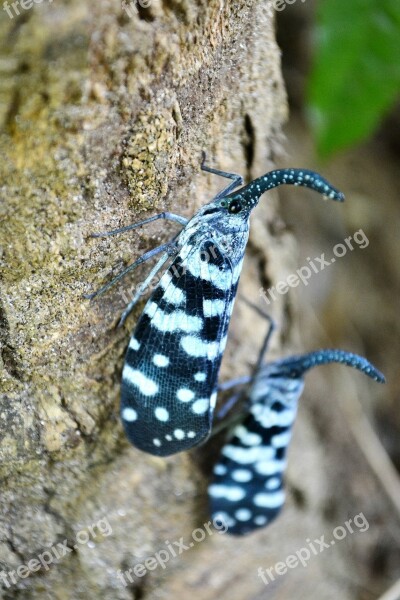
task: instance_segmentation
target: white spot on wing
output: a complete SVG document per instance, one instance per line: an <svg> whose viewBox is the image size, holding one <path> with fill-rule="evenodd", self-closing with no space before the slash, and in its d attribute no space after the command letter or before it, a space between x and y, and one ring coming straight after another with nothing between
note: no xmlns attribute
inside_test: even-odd
<svg viewBox="0 0 400 600"><path fill-rule="evenodd" d="M222 454L240 464L251 464L261 460L270 461L275 455L275 450L268 446L244 448L229 444L226 444L222 450Z"/></svg>
<svg viewBox="0 0 400 600"><path fill-rule="evenodd" d="M223 300L217 299L213 300L205 299L203 301L203 311L205 317L211 317L220 315L224 314L226 308L226 304Z"/></svg>
<svg viewBox="0 0 400 600"><path fill-rule="evenodd" d="M265 428L269 428L275 426L284 427L288 427L292 425L295 417L296 411L292 409L287 409L279 412L271 409L271 407L267 406L262 407L258 404L253 405L250 410L253 415L255 419L261 426Z"/></svg>
<svg viewBox="0 0 400 600"><path fill-rule="evenodd" d="M206 379L206 373L202 372L198 372L194 375L194 379L199 382L204 382Z"/></svg>
<svg viewBox="0 0 400 600"><path fill-rule="evenodd" d="M222 476L226 474L227 470L227 468L225 465L221 464L216 464L213 469L214 474Z"/></svg>
<svg viewBox="0 0 400 600"><path fill-rule="evenodd" d="M214 360L224 349L226 344L226 336L219 342L205 342L197 336L186 335L188 336L182 336L180 343L182 347L188 355L196 357L204 357L210 360Z"/></svg>
<svg viewBox="0 0 400 600"><path fill-rule="evenodd" d="M133 350L137 350L140 348L140 344L137 339L133 336L132 336L129 343L129 348Z"/></svg>
<svg viewBox="0 0 400 600"><path fill-rule="evenodd" d="M159 387L156 382L146 377L141 371L134 369L129 365L125 363L123 370L122 376L123 380L127 381L132 385L138 388L141 393L146 396L154 396L158 391Z"/></svg>
<svg viewBox="0 0 400 600"><path fill-rule="evenodd" d="M184 439L185 435L184 431L180 429L175 429L173 433L176 439L180 440Z"/></svg>
<svg viewBox="0 0 400 600"><path fill-rule="evenodd" d="M223 511L220 511L216 513L213 513L212 517L214 522L222 522L225 526L230 527L235 525L236 524L236 520L232 518L229 514Z"/></svg>
<svg viewBox="0 0 400 600"><path fill-rule="evenodd" d="M232 479L233 479L238 482L242 483L247 482L251 480L253 476L251 471L247 469L237 469L232 472Z"/></svg>
<svg viewBox="0 0 400 600"><path fill-rule="evenodd" d="M170 360L167 356L160 354L155 354L153 357L153 362L156 366L161 367L165 367L169 365Z"/></svg>
<svg viewBox="0 0 400 600"><path fill-rule="evenodd" d="M228 500L233 502L238 501L244 498L246 494L242 487L238 486L228 486L221 484L211 484L208 489L210 495L215 498L224 498Z"/></svg>
<svg viewBox="0 0 400 600"><path fill-rule="evenodd" d="M210 401L210 406L213 410L215 408L217 397L217 391L215 391L211 394Z"/></svg>
<svg viewBox="0 0 400 600"><path fill-rule="evenodd" d="M271 508L269 509L277 508L283 505L285 499L285 495L283 491L272 493L259 493L255 495L253 499L253 503L257 506L265 508Z"/></svg>
<svg viewBox="0 0 400 600"><path fill-rule="evenodd" d="M128 422L132 422L136 420L138 415L135 409L128 407L123 409L121 415L123 420L127 421Z"/></svg>
<svg viewBox="0 0 400 600"><path fill-rule="evenodd" d="M259 515L254 518L254 523L261 526L266 524L268 521L267 517L263 515Z"/></svg>
<svg viewBox="0 0 400 600"><path fill-rule="evenodd" d="M203 326L203 321L200 317L188 315L185 311L180 310L176 310L171 313L167 313L161 310L155 302L149 302L144 309L144 314L147 314L151 321L151 325L162 332L166 332L183 331L188 333L193 332L199 332Z"/></svg>
<svg viewBox="0 0 400 600"><path fill-rule="evenodd" d="M284 432L283 433L272 436L271 441L272 445L277 448L287 447L289 443L291 438L291 430Z"/></svg>
<svg viewBox="0 0 400 600"><path fill-rule="evenodd" d="M230 269L221 269L212 263L199 259L199 255L195 253L188 259L186 264L188 272L193 276L211 282L216 287L221 290L226 290L230 289L232 280L232 274Z"/></svg>
<svg viewBox="0 0 400 600"><path fill-rule="evenodd" d="M245 426L240 425L235 428L235 436L237 436L244 445L249 446L255 446L261 444L263 438L258 434L253 432L249 432Z"/></svg>
<svg viewBox="0 0 400 600"><path fill-rule="evenodd" d="M240 521L248 521L252 517L252 513L249 509L245 508L242 508L235 511L235 517Z"/></svg>
<svg viewBox="0 0 400 600"><path fill-rule="evenodd" d="M178 390L176 395L178 399L182 402L187 402L191 401L194 397L195 396L194 392L189 389L185 388L182 388Z"/></svg>
<svg viewBox="0 0 400 600"><path fill-rule="evenodd" d="M154 412L156 418L160 421L165 422L169 420L169 412L163 407L157 407Z"/></svg>
<svg viewBox="0 0 400 600"><path fill-rule="evenodd" d="M255 471L261 475L271 475L283 472L286 466L286 460L261 460L254 465Z"/></svg>
<svg viewBox="0 0 400 600"><path fill-rule="evenodd" d="M281 483L281 479L277 477L272 477L266 481L265 486L266 489L271 490L275 489L279 487Z"/></svg>
<svg viewBox="0 0 400 600"><path fill-rule="evenodd" d="M164 291L163 299L169 303L177 306L182 304L186 301L186 296L184 292L179 288L172 283L172 276L168 270L160 280L159 284Z"/></svg>
<svg viewBox="0 0 400 600"><path fill-rule="evenodd" d="M204 414L208 409L210 405L210 403L208 399L199 399L194 402L191 408L192 411L196 414Z"/></svg>

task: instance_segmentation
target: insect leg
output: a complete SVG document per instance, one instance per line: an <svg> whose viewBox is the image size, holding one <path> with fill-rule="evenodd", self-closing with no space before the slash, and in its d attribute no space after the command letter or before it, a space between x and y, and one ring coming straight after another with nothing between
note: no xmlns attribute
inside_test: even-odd
<svg viewBox="0 0 400 600"><path fill-rule="evenodd" d="M276 328L276 324L272 317L266 312L250 301L246 298L240 294L239 298L246 304L256 312L263 318L269 322L269 328L268 330L262 346L259 352L258 358L253 369L253 379L259 369L263 361L268 348L272 333Z"/></svg>
<svg viewBox="0 0 400 600"><path fill-rule="evenodd" d="M165 263L173 254L172 250L173 246L167 249L169 250L164 253L143 282L141 283L134 296L122 314L117 327L121 327L132 310L139 300L142 294L148 285ZM165 244L166 247L171 244ZM177 249L175 253L178 251Z"/></svg>
<svg viewBox="0 0 400 600"><path fill-rule="evenodd" d="M234 180L216 195L213 199L214 200L224 197L232 191L239 186L243 185L244 181L242 176L238 174L232 173L227 172L210 167L205 165L206 157L205 151L202 154L201 170L226 178Z"/></svg>
<svg viewBox="0 0 400 600"><path fill-rule="evenodd" d="M269 321L269 328L265 337L251 376L244 376L240 378L230 380L218 385L218 391L225 391L239 385L251 384L259 371L268 348L271 336L276 326L274 320L265 312L256 305L242 296L240 296L240 300L244 301L249 306L264 318ZM216 417L219 419L223 419L242 395L240 392L231 397L221 409Z"/></svg>
<svg viewBox="0 0 400 600"><path fill-rule="evenodd" d="M219 433L224 430L230 430L239 423L243 421L243 414L242 412L232 415L226 419L224 418L228 412L236 403L241 397L243 393L239 392L231 397L227 402L221 409L217 416L217 423L213 425L212 431L210 437L213 437Z"/></svg>
<svg viewBox="0 0 400 600"><path fill-rule="evenodd" d="M230 397L227 401L221 408L217 414L216 419L220 422L243 395L243 390L242 390ZM240 378L233 379L223 383L218 386L218 391L225 391L231 388L236 386L248 384L252 380L252 376L244 376ZM232 425L231 419L223 423L219 423L213 427L212 435L216 434L220 431Z"/></svg>
<svg viewBox="0 0 400 600"><path fill-rule="evenodd" d="M178 223L184 226L188 223L188 219L172 213L167 212L163 212L143 220L127 226L106 232L92 234L89 236L93 238L106 237L118 234L135 229L138 227L157 220L161 219L170 220Z"/></svg>
<svg viewBox="0 0 400 600"><path fill-rule="evenodd" d="M97 296L101 295L109 289L116 283L120 280L128 273L133 270L138 266L146 261L150 259L154 256L168 249L173 246L174 242L168 242L147 252L137 260L126 268L113 279L95 292L90 294L84 294L83 297L88 299L92 299Z"/></svg>
<svg viewBox="0 0 400 600"><path fill-rule="evenodd" d="M239 385L243 385L247 383L251 380L251 376L244 376L239 378L230 380L218 385L218 391L225 391L230 389Z"/></svg>
<svg viewBox="0 0 400 600"><path fill-rule="evenodd" d="M266 335L262 346L259 352L259 356L253 369L253 375L252 380L255 377L261 367L262 363L264 362L264 358L266 353L268 349L269 343L273 332L276 327L276 325L272 318L268 314L263 315L268 319L269 323L269 328Z"/></svg>
<svg viewBox="0 0 400 600"><path fill-rule="evenodd" d="M240 385L251 384L258 372L263 361L269 345L270 338L275 327L274 323L271 318L269 328L260 351L257 361L253 370L253 374L230 380L218 385L218 391L225 391ZM226 415L236 403L242 395L241 392L232 396L223 406L217 415L218 420L223 419Z"/></svg>

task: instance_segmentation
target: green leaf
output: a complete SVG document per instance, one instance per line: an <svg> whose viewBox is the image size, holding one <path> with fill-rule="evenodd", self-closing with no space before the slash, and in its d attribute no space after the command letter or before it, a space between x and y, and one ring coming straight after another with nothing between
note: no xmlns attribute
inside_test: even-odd
<svg viewBox="0 0 400 600"><path fill-rule="evenodd" d="M320 0L317 13L317 27L314 53L315 59L308 87L308 112L315 136L319 153L325 157L339 150L361 141L370 135L395 102L400 92L400 0Z"/></svg>

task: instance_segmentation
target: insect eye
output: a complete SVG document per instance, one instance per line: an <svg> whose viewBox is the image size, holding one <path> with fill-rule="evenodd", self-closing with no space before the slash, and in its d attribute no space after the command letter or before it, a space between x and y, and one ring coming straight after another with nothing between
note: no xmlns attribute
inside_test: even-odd
<svg viewBox="0 0 400 600"><path fill-rule="evenodd" d="M236 214L240 212L242 209L242 205L240 201L238 200L233 200L230 204L228 208L228 212L232 214Z"/></svg>

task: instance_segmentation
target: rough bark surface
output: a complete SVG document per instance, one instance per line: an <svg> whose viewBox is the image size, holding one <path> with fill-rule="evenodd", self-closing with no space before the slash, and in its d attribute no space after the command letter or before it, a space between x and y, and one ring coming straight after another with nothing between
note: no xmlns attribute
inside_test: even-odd
<svg viewBox="0 0 400 600"><path fill-rule="evenodd" d="M65 539L73 550L54 564L3 588L1 598L101 598L113 600L188 597L211 599L272 597L277 599L301 597L351 599L351 585L337 579L334 574L346 570L344 551L323 556L266 587L257 575L258 565L267 567L303 546L306 537L319 536L329 527L324 510L325 461L318 436L304 414L299 416L289 476L293 482L285 513L275 525L242 541L215 533L182 554L125 586L116 572L130 568L182 537L189 544L193 530L208 522L205 474L213 455L206 449L161 460L138 452L126 443L118 417L119 385L124 353L138 310L121 330L115 328L120 312L145 269L102 298L89 304L81 295L98 287L148 248L168 239L177 228L159 224L118 238L88 239L90 233L119 227L166 209L189 217L221 184L198 170L203 148L220 168L241 172L248 178L269 170L280 151L280 129L287 112L272 17L263 0L238 2L154 0L148 8L133 9L131 18L116 1L70 2L39 5L11 19L2 14L1 34L5 42L0 62L3 87L0 98L1 138L0 254L2 263L0 318L1 361L0 461L1 483L0 532L0 566L8 573ZM242 293L256 302L259 288L284 277L296 268L296 246L277 214L273 194L256 211L241 287ZM245 373L254 360L266 326L241 304L236 307L222 373L225 377ZM274 315L283 327L273 346L293 341L294 302L289 294L274 304ZM81 544L76 535L106 517L112 529ZM307 503L302 502L302 490L307 489Z"/></svg>

